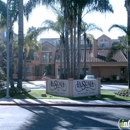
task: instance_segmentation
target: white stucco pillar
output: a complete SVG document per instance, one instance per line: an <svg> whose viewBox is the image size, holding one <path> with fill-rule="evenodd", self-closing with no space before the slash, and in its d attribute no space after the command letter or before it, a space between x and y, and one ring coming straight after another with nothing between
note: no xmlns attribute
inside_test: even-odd
<svg viewBox="0 0 130 130"><path fill-rule="evenodd" d="M100 97L101 95L101 78L97 78L98 82L98 95L96 96Z"/></svg>
<svg viewBox="0 0 130 130"><path fill-rule="evenodd" d="M46 93L48 93L49 81L50 78L46 78Z"/></svg>
<svg viewBox="0 0 130 130"><path fill-rule="evenodd" d="M73 78L69 78L68 81L68 88L69 90L68 89L69 93L69 97L73 97Z"/></svg>

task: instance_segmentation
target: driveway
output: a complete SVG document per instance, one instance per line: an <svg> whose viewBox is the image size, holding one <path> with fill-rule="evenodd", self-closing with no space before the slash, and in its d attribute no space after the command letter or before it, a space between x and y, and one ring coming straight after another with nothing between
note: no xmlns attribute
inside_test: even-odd
<svg viewBox="0 0 130 130"><path fill-rule="evenodd" d="M23 84L23 88L36 89L46 89L46 81L29 81L27 82L23 81L22 84ZM108 84L110 83L105 84L103 83L102 82L101 87L102 85L101 90L106 90L115 91L123 89L127 89L128 87L129 86L121 83L115 83L117 84L113 83ZM16 87L17 85L16 81L15 83L14 83Z"/></svg>
<svg viewBox="0 0 130 130"><path fill-rule="evenodd" d="M22 82L23 88L36 89L46 89L46 81L30 81L26 82L24 81ZM17 86L17 83L15 81L15 86Z"/></svg>
<svg viewBox="0 0 130 130"><path fill-rule="evenodd" d="M30 81L28 82L23 82L23 86L24 88L35 89L46 89L46 81ZM114 84L110 83L112 84L101 84L102 88L101 86L101 90L105 90L116 91L122 89L127 89L128 87L128 85L124 85L119 83L120 84Z"/></svg>
<svg viewBox="0 0 130 130"><path fill-rule="evenodd" d="M127 89L128 87L128 85L116 84L101 84L102 88L101 86L101 90L106 90L115 91L123 89Z"/></svg>

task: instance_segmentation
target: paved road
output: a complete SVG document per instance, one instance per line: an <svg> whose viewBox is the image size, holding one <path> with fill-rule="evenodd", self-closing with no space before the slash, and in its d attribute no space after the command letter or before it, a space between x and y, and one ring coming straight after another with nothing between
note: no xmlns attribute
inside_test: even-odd
<svg viewBox="0 0 130 130"><path fill-rule="evenodd" d="M128 85L118 84L101 84L102 87L101 90L109 90L114 91L122 89L127 89L128 87Z"/></svg>
<svg viewBox="0 0 130 130"><path fill-rule="evenodd" d="M22 82L23 88L36 89L46 89L46 81L31 81L27 82L23 82L23 84ZM16 86L16 83L15 84Z"/></svg>
<svg viewBox="0 0 130 130"><path fill-rule="evenodd" d="M120 118L122 118L126 120L130 120L130 110L126 108L103 108L97 107L99 108L93 107L44 107L39 107L35 106L33 107L25 106L27 107L13 106L0 106L0 130L118 130L117 123Z"/></svg>

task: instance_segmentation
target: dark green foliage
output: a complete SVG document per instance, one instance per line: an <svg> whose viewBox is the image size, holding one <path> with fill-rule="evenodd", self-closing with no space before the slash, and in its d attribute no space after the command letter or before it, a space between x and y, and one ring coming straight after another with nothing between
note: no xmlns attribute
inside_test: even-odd
<svg viewBox="0 0 130 130"><path fill-rule="evenodd" d="M5 74L1 67L0 68L0 91L2 89L4 85L5 75Z"/></svg>
<svg viewBox="0 0 130 130"><path fill-rule="evenodd" d="M6 8L6 4L2 1L0 0L0 12L2 12L2 17L6 18L7 17Z"/></svg>
<svg viewBox="0 0 130 130"><path fill-rule="evenodd" d="M5 80L5 74L1 67L0 68L0 80Z"/></svg>
<svg viewBox="0 0 130 130"><path fill-rule="evenodd" d="M130 89L122 89L124 90L120 90L116 92L114 93L119 96L130 97Z"/></svg>
<svg viewBox="0 0 130 130"><path fill-rule="evenodd" d="M10 96L14 96L14 95L27 93L31 91L31 90L23 88L10 88L9 90ZM6 95L6 89L4 89L0 91L0 94Z"/></svg>

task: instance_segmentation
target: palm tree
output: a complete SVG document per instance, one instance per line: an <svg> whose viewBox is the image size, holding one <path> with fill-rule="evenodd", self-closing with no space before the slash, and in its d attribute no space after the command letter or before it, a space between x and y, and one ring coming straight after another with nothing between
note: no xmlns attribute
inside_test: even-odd
<svg viewBox="0 0 130 130"><path fill-rule="evenodd" d="M130 48L130 1L129 0L125 0L125 6L127 13L127 29L128 41L128 45ZM128 86L130 90L130 51L128 51Z"/></svg>
<svg viewBox="0 0 130 130"><path fill-rule="evenodd" d="M88 43L88 46L91 46L91 41L95 40L94 39L94 38L91 34L85 33L90 31L97 30L102 31L102 29L96 25L97 24L91 23L87 24L86 22L82 21L82 25L81 29L83 29L81 31L83 32L84 40L84 77L86 74L86 65L87 67L86 62L86 54L87 56L86 52L87 48L86 46Z"/></svg>
<svg viewBox="0 0 130 130"><path fill-rule="evenodd" d="M57 49L59 49L60 55L60 78L64 78L61 76L63 75L62 72L62 58L63 60L62 56L63 56L62 54L63 52L62 52L64 49L63 50L64 46L64 25L63 16L59 15L57 17L57 21L55 22L51 20L46 20L43 22L44 26L40 28L38 28L38 29L40 33L47 30L51 30L50 29L54 31L59 34L60 38L60 41ZM64 70L66 68L65 65L65 59L64 62ZM64 53L64 57L65 55L65 51Z"/></svg>
<svg viewBox="0 0 130 130"><path fill-rule="evenodd" d="M9 28L10 26L9 31L9 39L10 45L9 49L10 47L9 52L9 58L10 56L9 61L10 67L9 65L10 76L9 74L10 79L10 83L11 87L14 87L12 72L12 51L13 37L13 25L14 23L17 19L18 9L18 5L17 7L18 3L17 0L10 0L8 4L9 4L9 16L10 14L9 23L10 23ZM6 16L7 18L6 13L6 5L5 3L0 1L0 6L3 8L0 8L2 11L1 10L2 14L2 21L0 25L1 26L5 28L6 22Z"/></svg>
<svg viewBox="0 0 130 130"><path fill-rule="evenodd" d="M33 27L32 27L28 29L27 34L25 37L24 42L23 50L24 54L24 80L26 80L26 62L28 55L29 57L29 52L33 50L34 51L38 52L40 47L37 42L37 39L38 33L36 33L37 29Z"/></svg>
<svg viewBox="0 0 130 130"><path fill-rule="evenodd" d="M81 38L81 28L82 16L84 8L87 8L88 11L86 12L98 11L102 13L105 12L113 12L112 7L109 2L109 0L102 1L102 0L69 0L61 0L57 1L59 2L61 6L64 11L64 25L65 43L66 58L67 64L67 74L69 78L71 76L70 71L70 67L69 48L69 44L68 37L70 29L69 27L70 23L70 21L74 23L77 23L77 26L74 26L75 30L77 27L78 32L77 33L77 44L78 42L77 48L78 52L77 57L77 75L79 79L80 73L80 54L81 48L80 50ZM32 12L33 8L35 8L37 4L47 4L47 5L51 4L55 2L55 0L38 0L32 1L34 0L29 0L27 4L26 8L28 8L28 12L27 10L26 14L28 17L28 14ZM71 16L72 6L74 10L74 16L75 22L73 21L71 21L69 17ZM76 30L74 33L75 40L76 42ZM74 56L74 60L72 61L76 61L76 56ZM75 44L74 46L74 51L75 49ZM72 53L71 55L73 55ZM75 69L75 66L74 67Z"/></svg>
<svg viewBox="0 0 130 130"><path fill-rule="evenodd" d="M19 30L18 39L19 48L18 55L18 76L17 87L22 88L22 82L23 68L23 44L24 40L23 31L23 0L19 0L19 7L18 5L19 9L19 15L18 13L19 22L18 20L19 26L18 25L19 29L17 30Z"/></svg>
<svg viewBox="0 0 130 130"><path fill-rule="evenodd" d="M81 48L80 50L81 38L81 27L82 17L83 11L86 7L87 9L86 13L94 11L98 11L102 13L105 12L113 12L111 5L109 4L109 0L101 1L103 0L95 0L97 1L93 0L89 0L91 1L86 0L82 0L82 1L77 0L76 3L77 1L77 6L78 12L77 10L78 24L78 28L77 26L78 30L78 40L77 38L78 46L78 57L77 64L77 68L80 68L80 54L81 56L80 52ZM78 70L77 74L79 79L80 76L80 69L78 69Z"/></svg>
<svg viewBox="0 0 130 130"><path fill-rule="evenodd" d="M6 4L2 1L0 0L0 29L6 26L6 20L7 16L6 9Z"/></svg>
<svg viewBox="0 0 130 130"><path fill-rule="evenodd" d="M119 25L116 24L112 25L109 29L109 31L114 28L118 28L125 32L127 37L127 44L122 43L124 44L117 44L111 48L110 52L108 54L108 60L119 50L124 50L122 51L126 50L125 51L127 50L127 54L128 66L128 86L130 90L130 25L127 26L129 27L126 27L122 25ZM128 22L130 22L130 20L128 17ZM129 10L129 8L127 12L130 13ZM126 4L128 4L127 2L129 1L126 1ZM125 5L127 7L128 9L127 5Z"/></svg>

